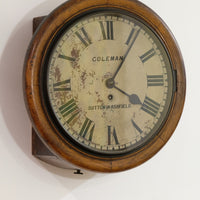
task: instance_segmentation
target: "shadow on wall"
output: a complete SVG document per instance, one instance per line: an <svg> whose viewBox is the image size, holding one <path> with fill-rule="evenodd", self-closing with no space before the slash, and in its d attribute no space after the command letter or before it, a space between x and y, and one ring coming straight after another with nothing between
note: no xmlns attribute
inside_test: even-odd
<svg viewBox="0 0 200 200"><path fill-rule="evenodd" d="M31 173L35 174L40 178L38 174L36 174L34 166L35 165L40 168L43 167L49 171L49 172L54 173L56 177L61 178L65 177L73 179L79 179L73 185L71 181L68 185L66 182L65 186L72 190L74 188L81 184L82 182L90 178L95 175L89 172L82 176L77 176L72 174L73 172L62 169L57 168L40 162L31 155L31 124L28 116L26 110L24 102L22 82L23 68L24 59L28 45L31 39L32 33L32 18L45 15L60 4L64 2L63 0L53 1L55 0L48 0L34 8L20 20L16 27L14 28L4 49L2 55L0 62L0 105L5 123L9 131L12 138L22 152L16 152L16 146L9 145L12 143L9 136L5 136L4 141L10 152L11 152L12 156L16 158L16 162L18 162L23 166L23 160L28 158L28 165L24 166L24 168L32 170Z"/></svg>

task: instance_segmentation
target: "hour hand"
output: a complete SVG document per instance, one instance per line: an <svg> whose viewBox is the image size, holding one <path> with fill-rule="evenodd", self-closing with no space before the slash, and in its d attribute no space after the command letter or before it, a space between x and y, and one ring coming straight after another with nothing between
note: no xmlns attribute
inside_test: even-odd
<svg viewBox="0 0 200 200"><path fill-rule="evenodd" d="M129 97L129 102L132 104L137 105L141 105L142 104L138 96L139 95L133 94L130 95L126 93L126 92L115 86L113 87L122 93Z"/></svg>
<svg viewBox="0 0 200 200"><path fill-rule="evenodd" d="M131 104L140 104L141 105L142 104L138 96L139 95L133 94L131 95L129 95L129 100Z"/></svg>
<svg viewBox="0 0 200 200"><path fill-rule="evenodd" d="M106 83L106 86L109 88L114 88L116 89L125 95L129 97L129 101L131 104L138 105L138 104L140 105L142 104L138 96L139 95L133 94L129 95L129 94L119 88L115 85L115 81L111 78L112 79L108 79Z"/></svg>

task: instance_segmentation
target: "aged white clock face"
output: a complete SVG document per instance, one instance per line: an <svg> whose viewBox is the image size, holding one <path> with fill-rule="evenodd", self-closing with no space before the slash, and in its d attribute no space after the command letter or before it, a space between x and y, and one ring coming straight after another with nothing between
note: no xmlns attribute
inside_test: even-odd
<svg viewBox="0 0 200 200"><path fill-rule="evenodd" d="M64 129L64 135L71 138L85 148L98 153L113 154L125 153L132 151L148 142L160 129L164 122L169 111L173 95L173 82L171 64L165 49L163 45L153 31L149 29L146 25L134 18L117 12L106 11L88 15L76 21L65 29L53 47L49 59L47 68L47 84L48 98L53 112L59 124Z"/></svg>

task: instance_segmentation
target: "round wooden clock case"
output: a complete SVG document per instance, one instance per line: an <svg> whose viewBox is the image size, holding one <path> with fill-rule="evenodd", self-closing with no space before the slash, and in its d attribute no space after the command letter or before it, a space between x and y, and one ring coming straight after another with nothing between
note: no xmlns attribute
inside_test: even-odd
<svg viewBox="0 0 200 200"><path fill-rule="evenodd" d="M28 111L35 131L40 139L50 151L60 159L86 169L102 172L115 172L130 169L144 163L159 151L166 143L174 132L181 115L184 103L186 85L184 65L180 51L173 36L163 21L150 9L138 1L132 0L98 0L94 1L86 0L70 0L56 9L45 18L35 33L28 49L25 61L24 76L24 93Z"/></svg>

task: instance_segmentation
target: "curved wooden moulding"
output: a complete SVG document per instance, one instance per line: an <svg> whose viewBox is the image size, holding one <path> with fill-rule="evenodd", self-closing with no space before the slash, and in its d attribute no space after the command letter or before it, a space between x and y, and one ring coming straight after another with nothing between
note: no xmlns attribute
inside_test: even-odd
<svg viewBox="0 0 200 200"><path fill-rule="evenodd" d="M164 146L171 136L175 129L180 118L183 109L186 89L186 82L183 59L177 44L173 36L163 21L150 9L138 1L124 0L96 0L94 6L94 2L89 0L72 0L63 4L46 17L35 33L28 49L25 61L24 76L24 93L27 106L34 129L39 137L52 153L62 160L70 162L79 167L101 172L115 172L130 169L139 165L151 158L154 155ZM171 110L167 119L164 125L157 136L152 139L147 145L127 155L111 158L90 154L75 146L65 139L61 135L56 128L44 105L43 99L41 95L41 81L40 83L41 70L47 50L54 37L65 24L74 18L86 12L88 13L101 8L116 8L128 12L141 19L155 31L162 40L170 56L174 72L176 73L176 89Z"/></svg>

